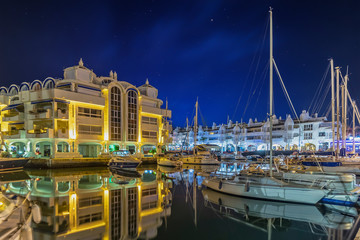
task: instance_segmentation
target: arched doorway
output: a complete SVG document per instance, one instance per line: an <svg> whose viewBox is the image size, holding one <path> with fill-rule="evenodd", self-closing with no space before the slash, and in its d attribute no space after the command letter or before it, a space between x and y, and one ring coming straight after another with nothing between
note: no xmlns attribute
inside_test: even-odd
<svg viewBox="0 0 360 240"><path fill-rule="evenodd" d="M235 150L235 146L232 144L227 144L226 147L226 152L234 152Z"/></svg>
<svg viewBox="0 0 360 240"><path fill-rule="evenodd" d="M10 144L10 148L9 149L10 153L12 156L13 157L23 157L24 154L26 150L26 146L25 143L21 142L14 142Z"/></svg>
<svg viewBox="0 0 360 240"><path fill-rule="evenodd" d="M35 154L40 157L51 157L53 151L52 149L51 142L45 141L41 142L37 142L35 145Z"/></svg>
<svg viewBox="0 0 360 240"><path fill-rule="evenodd" d="M257 149L255 145L249 145L247 148L248 151L256 151Z"/></svg>
<svg viewBox="0 0 360 240"><path fill-rule="evenodd" d="M100 154L102 146L101 144L97 143L82 143L78 145L78 150L80 154L84 157L96 157Z"/></svg>
<svg viewBox="0 0 360 240"><path fill-rule="evenodd" d="M57 145L57 152L70 152L70 147L68 143L66 142L59 142Z"/></svg>
<svg viewBox="0 0 360 240"><path fill-rule="evenodd" d="M141 152L144 154L155 154L156 152L156 147L157 146L153 145L147 144L149 145L143 145L141 148Z"/></svg>

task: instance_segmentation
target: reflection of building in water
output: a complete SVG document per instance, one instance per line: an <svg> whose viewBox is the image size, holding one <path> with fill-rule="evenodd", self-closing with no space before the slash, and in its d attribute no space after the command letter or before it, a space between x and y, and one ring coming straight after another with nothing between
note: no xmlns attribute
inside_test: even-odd
<svg viewBox="0 0 360 240"><path fill-rule="evenodd" d="M120 239L152 238L157 235L157 228L162 225L162 218L170 215L171 195L169 188L172 183L161 179L155 171L145 171L141 179L121 179L113 177L107 170L94 173L66 175L59 173L52 174L48 176L30 176L34 179L31 189L31 198L39 203L42 211L42 222L34 225L34 239L54 239L66 237L68 239ZM11 191L21 194L27 194L15 185L10 185Z"/></svg>

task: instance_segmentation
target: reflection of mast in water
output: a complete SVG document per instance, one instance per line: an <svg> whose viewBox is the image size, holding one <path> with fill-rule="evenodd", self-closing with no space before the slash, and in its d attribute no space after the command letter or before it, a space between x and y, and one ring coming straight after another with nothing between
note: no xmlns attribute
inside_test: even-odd
<svg viewBox="0 0 360 240"><path fill-rule="evenodd" d="M193 172L193 201L194 217L194 223L196 228L197 226L197 199L196 190L197 192L196 185L196 174L197 173Z"/></svg>

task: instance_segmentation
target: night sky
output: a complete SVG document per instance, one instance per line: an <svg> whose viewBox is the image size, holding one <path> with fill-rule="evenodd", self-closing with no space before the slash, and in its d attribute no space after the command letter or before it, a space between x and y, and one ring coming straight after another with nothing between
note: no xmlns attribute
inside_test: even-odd
<svg viewBox="0 0 360 240"><path fill-rule="evenodd" d="M196 99L198 96L201 114L207 125L211 126L212 122L226 123L228 114L233 121L248 121L249 117L265 119L268 112L268 58L269 36L267 30L269 5L273 6L274 22L274 57L298 113L303 109L308 109L317 88L327 68L329 57L334 58L335 66L341 66L344 75L348 64L350 76L349 91L360 104L360 24L360 1L193 1L142 1L131 0L111 2L101 1L44 1L29 1L22 3L15 1L2 2L0 12L0 84L8 86L12 83L30 82L36 79L42 80L47 77L62 78L64 68L76 65L81 57L86 67L93 69L98 76L108 76L110 70L117 71L119 80L127 81L137 86L142 85L148 77L151 84L159 89L159 96L164 102L167 96L169 103L169 107L173 112L173 126L184 126L186 117L192 118ZM284 117L290 110L278 81L275 77L275 113ZM322 113L326 112L329 101L325 101ZM330 80L328 74L324 89Z"/></svg>

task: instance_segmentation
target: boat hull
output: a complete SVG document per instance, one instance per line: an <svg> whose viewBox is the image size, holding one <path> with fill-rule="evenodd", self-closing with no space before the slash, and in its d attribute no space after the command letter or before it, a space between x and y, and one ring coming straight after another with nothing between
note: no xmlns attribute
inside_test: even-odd
<svg viewBox="0 0 360 240"><path fill-rule="evenodd" d="M14 159L16 158L1 158L0 161L0 172L5 171L11 171L19 169L22 169L26 164L29 160L29 159L20 158Z"/></svg>
<svg viewBox="0 0 360 240"><path fill-rule="evenodd" d="M204 180L203 185L209 188L220 192L237 196L260 199L278 201L311 204L315 204L321 200L328 192L327 190L307 188L296 187L286 186L267 185L239 183L234 182L230 181L224 181L217 178L213 178Z"/></svg>

